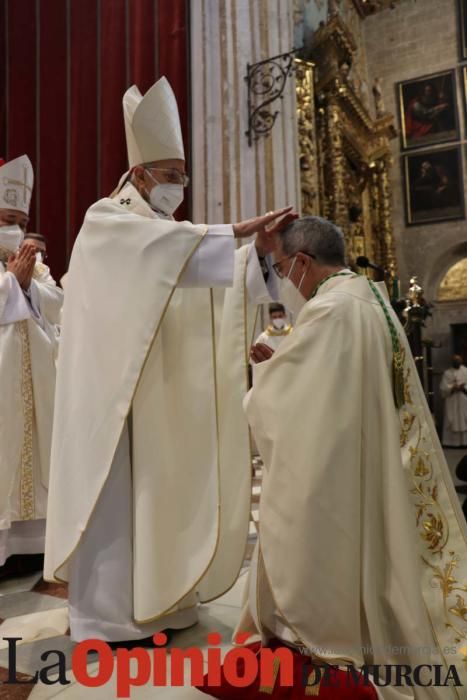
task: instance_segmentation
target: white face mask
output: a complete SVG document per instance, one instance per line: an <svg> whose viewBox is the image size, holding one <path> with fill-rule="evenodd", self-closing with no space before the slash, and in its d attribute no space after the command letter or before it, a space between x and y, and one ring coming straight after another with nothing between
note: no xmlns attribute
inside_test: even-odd
<svg viewBox="0 0 467 700"><path fill-rule="evenodd" d="M36 252L36 262L38 263L42 263L43 261L43 253L41 251L37 251L39 252Z"/></svg>
<svg viewBox="0 0 467 700"><path fill-rule="evenodd" d="M17 225L2 225L0 228L0 246L9 250L13 253L17 251L21 244L24 238L24 234L22 229Z"/></svg>
<svg viewBox="0 0 467 700"><path fill-rule="evenodd" d="M296 317L306 302L306 300L300 292L301 286L306 273L304 271L298 287L289 279L295 265L296 259L295 257L290 270L288 276L280 280L279 295L280 299L289 311Z"/></svg>
<svg viewBox="0 0 467 700"><path fill-rule="evenodd" d="M285 320L282 318L276 318L272 320L272 323L275 329L280 330L282 330L285 326Z"/></svg>
<svg viewBox="0 0 467 700"><path fill-rule="evenodd" d="M182 202L184 198L184 189L182 184L158 183L149 171L146 171L155 183L156 183L149 193L149 201L153 209L159 210L165 214L172 215Z"/></svg>

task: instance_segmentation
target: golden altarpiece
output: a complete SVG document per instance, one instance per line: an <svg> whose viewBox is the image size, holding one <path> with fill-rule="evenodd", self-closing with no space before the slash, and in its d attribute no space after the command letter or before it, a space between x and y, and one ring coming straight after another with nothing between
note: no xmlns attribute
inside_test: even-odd
<svg viewBox="0 0 467 700"><path fill-rule="evenodd" d="M357 47L354 38L339 15L335 15L315 33L312 44L306 56L309 60L296 59L297 118L298 122L302 198L302 214L321 215L336 222L345 233L349 262L353 266L357 257L363 255L395 274L396 266L392 225L390 171L392 164L390 152L390 140L396 136L393 116L377 109L377 118L372 118L349 74Z"/></svg>

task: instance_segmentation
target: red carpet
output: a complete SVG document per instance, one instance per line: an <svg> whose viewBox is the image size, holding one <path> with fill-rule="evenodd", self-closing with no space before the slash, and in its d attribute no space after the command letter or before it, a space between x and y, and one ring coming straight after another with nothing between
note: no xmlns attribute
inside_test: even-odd
<svg viewBox="0 0 467 700"><path fill-rule="evenodd" d="M274 664L274 687L261 687L261 681L259 671L251 684L242 688L229 683L225 674L225 664L222 668L220 685L209 685L207 675L202 686L198 687L199 690L222 700L263 700L268 696L275 700L306 700L311 697L316 697L322 700L378 700L375 688L370 684L365 685L365 680L363 676L359 676L357 670L353 673L328 667L314 667L309 657L288 649L293 656L293 684L281 684L280 673L280 664ZM236 672L239 678L245 677L245 662L239 658L236 665ZM246 647L258 657L261 647L259 642ZM282 646L281 642L275 640L269 644L268 648L274 651Z"/></svg>

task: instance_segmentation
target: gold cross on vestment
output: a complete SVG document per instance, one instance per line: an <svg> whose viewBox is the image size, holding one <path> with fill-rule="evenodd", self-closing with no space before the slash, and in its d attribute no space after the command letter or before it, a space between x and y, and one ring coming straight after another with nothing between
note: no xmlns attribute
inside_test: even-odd
<svg viewBox="0 0 467 700"><path fill-rule="evenodd" d="M23 203L26 204L27 202L27 189L32 193L32 188L27 182L27 167L23 166L24 177L24 181L11 179L11 178L4 177L3 180L5 185L16 185L20 186L23 190Z"/></svg>

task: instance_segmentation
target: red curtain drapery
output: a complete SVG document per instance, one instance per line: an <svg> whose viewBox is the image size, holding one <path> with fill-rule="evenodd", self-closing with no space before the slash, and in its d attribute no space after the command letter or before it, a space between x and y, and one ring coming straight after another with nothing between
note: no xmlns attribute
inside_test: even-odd
<svg viewBox="0 0 467 700"><path fill-rule="evenodd" d="M184 0L43 0L0 0L0 91L3 96L0 107L0 155L9 160L25 153L31 158L35 172L35 187L31 208L30 230L44 234L48 241L49 259L54 275L58 278L66 270L73 243L81 225L86 209L96 200L111 193L127 166L121 96L135 82L143 93L162 75L166 75L173 87L179 104L185 141L188 153L189 96L188 59L189 52L188 3Z"/></svg>

